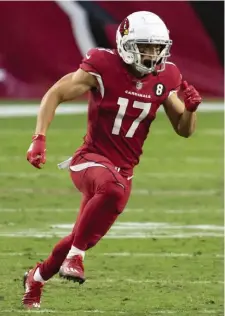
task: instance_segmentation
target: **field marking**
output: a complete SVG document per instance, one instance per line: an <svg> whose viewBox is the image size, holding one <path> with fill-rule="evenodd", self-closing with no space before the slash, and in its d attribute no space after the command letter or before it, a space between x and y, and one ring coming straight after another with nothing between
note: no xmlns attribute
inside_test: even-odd
<svg viewBox="0 0 225 316"><path fill-rule="evenodd" d="M38 314L42 314L46 313L50 314L50 313L59 315L70 314L76 315L75 313L88 313L97 314L95 313L102 314L106 314L110 315L112 314L115 316L121 314L126 315L130 315L130 311L124 312L126 311L104 310L80 310L82 309L76 310L67 311L61 310L41 309L39 310L19 310L11 309L9 310L2 310L1 309L0 314L4 313L13 313L17 314L17 313L21 314L22 313L26 314L26 313L30 314L31 313ZM181 311L180 309L176 310L172 309L174 310L166 310L148 311L148 315L170 315L174 314L177 315L181 315L184 313L186 316L187 311L193 311L191 310ZM202 315L203 314L216 314L222 310L216 309L203 309L201 310L195 310L194 312ZM138 314L140 314L139 311Z"/></svg>
<svg viewBox="0 0 225 316"><path fill-rule="evenodd" d="M209 129L211 128L207 129L209 128L205 129L199 129L198 131L198 135L205 134L203 135L212 136L222 136L223 138L224 134L224 129L222 128L217 128Z"/></svg>
<svg viewBox="0 0 225 316"><path fill-rule="evenodd" d="M146 230L146 231L150 230L169 229L197 229L207 231L224 231L224 226L207 224L195 225L183 225L164 222L148 222L144 221L146 222L116 222L112 228L114 230L119 231L123 231L123 230L127 231L134 230L138 230L140 229L141 231ZM73 224L54 224L50 226L51 230L52 228L61 229L68 229L72 230L73 228Z"/></svg>
<svg viewBox="0 0 225 316"><path fill-rule="evenodd" d="M208 210L202 208L200 209L191 209L187 210L179 209L175 209L161 210L163 211L157 210L155 210L153 211L157 213L160 212L168 214L196 214L200 213L207 214L208 212L212 213L219 213L224 214L224 209L220 209ZM149 212L151 213L151 209Z"/></svg>
<svg viewBox="0 0 225 316"><path fill-rule="evenodd" d="M116 222L108 233L105 238L117 239L138 238L179 238L206 237L224 237L224 226L216 225L182 225L178 223L156 222ZM52 225L45 227L45 231L30 228L22 231L2 232L1 231L0 236L11 237L27 237L31 236L36 237L51 237L58 236L62 237L68 235L71 231L73 227L73 224L52 224Z"/></svg>
<svg viewBox="0 0 225 316"><path fill-rule="evenodd" d="M214 158L209 157L193 156L176 157L176 162L194 164L212 164L219 163L223 164L222 149L221 150L221 158L216 157ZM12 161L16 161L20 162L22 161L26 162L26 160L25 155L18 156L0 155L0 161L3 162L8 162L11 164ZM69 156L70 155L66 156L49 155L48 157L47 155L47 162L55 162L56 171L57 169L58 171L57 164L58 163L65 160L69 158ZM149 161L158 163L159 159L158 157L148 157L147 154L146 155L141 157L140 160L144 162L145 161L149 163ZM174 158L170 157L164 157L163 160L165 163L174 162Z"/></svg>
<svg viewBox="0 0 225 316"><path fill-rule="evenodd" d="M49 212L61 213L72 212L77 213L78 211L78 209L74 208L49 208L38 207L34 208L0 208L0 213L3 212L9 213L20 212L42 212L51 213Z"/></svg>
<svg viewBox="0 0 225 316"><path fill-rule="evenodd" d="M180 172L173 172L175 173L167 172L154 172L140 173L136 174L135 173L135 178L139 179L140 178L146 180L145 178L146 176L152 178L161 179L176 178L181 179L179 178L192 179L216 179L223 178L223 175L219 174L208 173L204 172L200 173ZM0 172L0 177L16 179L26 178L25 179L49 177L60 179L68 177L68 172L47 172L43 171L41 172Z"/></svg>
<svg viewBox="0 0 225 316"><path fill-rule="evenodd" d="M1 130L1 127L0 129L1 133L0 134L0 138L3 135L19 135L17 134L24 135L30 134L30 130L28 129L22 129L16 128L12 130L6 130L8 129ZM67 130L71 133L71 130L73 130L74 134L78 133L82 133L86 134L86 129L84 128L76 128L76 126L71 126L71 128ZM57 129L53 127L53 128L50 129L48 134L52 135L57 134L62 134L62 129Z"/></svg>
<svg viewBox="0 0 225 316"><path fill-rule="evenodd" d="M112 253L108 252L110 253L100 253L90 254L90 257L95 256L117 257L123 258L130 257L135 257L139 258L143 257L143 258L147 257L166 258L224 258L224 254L201 254L195 253L197 254L191 253L136 253L126 252ZM47 257L50 253L34 253L27 251L29 252L0 252L0 257L6 257L4 256L10 257L25 256L30 255L34 257L35 256Z"/></svg>
<svg viewBox="0 0 225 316"><path fill-rule="evenodd" d="M202 234L202 236L219 236L223 237L225 228L224 226L218 225L201 224L195 225L182 225L178 223L156 222L123 222L117 221L112 227L106 236L106 238L118 238L118 236L125 238L132 236L133 237L141 238L145 237L151 238L153 233L156 236L162 236L167 237L171 235L171 234L179 236L179 235L184 236L187 231L187 235L197 236ZM68 234L73 228L74 224L54 224L49 227L53 233L62 230L67 230Z"/></svg>
<svg viewBox="0 0 225 316"><path fill-rule="evenodd" d="M208 210L203 208L195 209L186 209L188 210L182 209L158 209L154 207L148 209L146 208L126 208L123 212L123 214L132 213L142 213L144 212L149 213L153 213L162 214L160 213L169 214L200 214L217 213L221 213L221 216L224 212L225 211L222 209L208 209ZM34 208L0 208L0 213L28 212L37 212L52 213L50 212L59 213L64 213L71 212L76 213L78 212L78 208L50 208L40 207L36 207Z"/></svg>
<svg viewBox="0 0 225 316"><path fill-rule="evenodd" d="M141 195L146 195L161 196L165 195L166 196L174 196L172 197L181 196L213 196L221 193L223 192L218 189L198 190L186 190L175 188L177 189L165 190L161 189L161 190L138 189L134 189L132 190L132 194Z"/></svg>
<svg viewBox="0 0 225 316"><path fill-rule="evenodd" d="M221 163L222 166L223 162L223 159L222 148L221 151L221 158L215 157L216 158L197 156L192 156L176 157L176 162L182 163L197 164L209 164L213 163L213 164L217 163ZM155 157L148 157L148 155L146 154L140 158L141 163L143 161L150 162L148 161L156 162L156 164L159 160L159 158ZM166 163L170 163L170 162L174 163L174 158L172 157L163 157L163 161Z"/></svg>
<svg viewBox="0 0 225 316"><path fill-rule="evenodd" d="M28 117L37 116L37 115L40 105L34 105L36 104L30 105L15 105L9 104L11 105L0 105L0 116L1 118L22 117ZM64 104L63 106L59 107L55 110L57 115L78 114L83 114L87 113L87 105L85 105L81 103L80 104L76 103L77 104L71 105Z"/></svg>
<svg viewBox="0 0 225 316"><path fill-rule="evenodd" d="M193 280L195 281L181 279L179 280L175 280L155 279L144 279L142 280L138 279L126 278L122 278L123 282L126 282L132 284L139 284L148 283L152 284L156 283L165 284L201 284L224 284L224 281L218 280L213 281L211 280ZM94 280L92 279L86 279L86 281L84 282L91 283L95 283L99 282L106 283L116 283L121 279L111 279L109 278L105 279L105 278L101 280L99 279ZM56 277L54 277L50 280L53 282L60 283L64 283L68 281L66 281Z"/></svg>
<svg viewBox="0 0 225 316"><path fill-rule="evenodd" d="M213 189L199 190L186 190L180 189L180 190L177 188L169 190L165 190L161 189L157 190L151 189L142 188L138 189L132 189L132 194L137 195L163 196L171 196L175 197L188 196L212 196L220 194L222 194L222 190L211 188ZM0 189L0 193L7 194L17 193L34 194L36 195L39 194L47 195L51 193L52 194L61 195L76 194L80 194L77 190L72 187L68 189L64 187L65 188L25 188L27 187L21 188L13 188L15 187L11 188Z"/></svg>
<svg viewBox="0 0 225 316"><path fill-rule="evenodd" d="M4 155L0 155L0 161L9 162L11 163L11 161L26 161L26 159L25 155L17 156L19 155L12 156ZM63 161L69 158L69 156L65 156L49 155L47 160L50 162L55 162L56 164L56 171L57 169L57 162Z"/></svg>
<svg viewBox="0 0 225 316"><path fill-rule="evenodd" d="M168 172L152 172L148 173L139 173L137 176L137 178L145 176L145 175L152 178L164 179L167 178L176 178L195 179L199 179L201 180L203 178L209 179L213 179L223 178L223 175L218 175L216 174L203 172L201 173L195 172L197 173L183 172L172 172L174 173ZM1 176L1 172L0 174Z"/></svg>
<svg viewBox="0 0 225 316"><path fill-rule="evenodd" d="M203 135L219 137L223 137L224 133L224 129L222 128L202 128L196 131L196 135L200 136ZM6 130L8 129L1 130L0 137L3 135L19 135L17 134L23 135L30 133L30 131L29 129L25 130L17 128L16 128L12 130ZM152 132L153 135L168 135L168 132L169 128L165 129L161 128L162 129L153 129ZM81 133L85 134L86 132L86 128L81 128L71 127L70 131L73 130L75 134L76 133ZM52 128L49 132L50 135L59 134L63 133L62 132L62 129L56 128Z"/></svg>
<svg viewBox="0 0 225 316"><path fill-rule="evenodd" d="M28 105L6 104L1 104L0 107L0 118L15 117L36 116L38 112L40 106L38 102L37 104ZM78 114L82 114L87 113L87 107L88 106L83 103L76 103L72 104L67 103L57 108L56 113L57 115ZM221 102L216 103L211 102L207 103L202 103L198 110L200 112L223 112L224 110L224 104ZM159 112L164 112L162 108L163 107L159 107Z"/></svg>
<svg viewBox="0 0 225 316"><path fill-rule="evenodd" d="M162 238L166 239L171 238L182 238L205 237L217 237L224 238L224 226L216 225L184 225L171 223L161 222L116 222L104 238L115 239L144 238ZM55 236L63 237L67 235L71 232L74 225L72 224L53 224L45 228L45 231L41 230L33 229L32 228L20 231L2 232L1 231L0 236L9 237L36 237L40 238L45 237L57 237Z"/></svg>
<svg viewBox="0 0 225 316"><path fill-rule="evenodd" d="M27 309L21 310L17 310L11 309L13 310L6 310L0 311L0 315L2 313L24 313L24 314L28 313L28 314L32 313L36 314L53 313L57 313L58 315L59 311L61 315L67 314L71 314L76 315L75 313L90 313L94 314L99 313L97 314L110 313L114 313L114 311L110 311L94 310L73 310L69 311L59 310L43 309L37 310L39 309L33 310L25 310ZM118 314L126 314L126 312L118 311L115 312Z"/></svg>
<svg viewBox="0 0 225 316"><path fill-rule="evenodd" d="M203 238L203 237L224 238L224 234L211 232L194 232L190 233L181 233L166 235L167 234L161 235L154 234L148 235L141 233L123 235L107 235L103 238L112 239L153 239L151 238L160 239L182 239L198 237ZM38 232L18 231L20 232L12 233L0 233L0 237L10 237L15 238L13 237L20 238L18 237L25 238L31 238L29 237L38 238L42 238L65 237L68 233L68 231L57 232L53 233Z"/></svg>
<svg viewBox="0 0 225 316"><path fill-rule="evenodd" d="M222 254L205 254L181 253L135 253L125 252L121 252L119 253L111 253L95 254L98 255L108 256L121 257L160 257L165 258L169 257L173 258L184 257L194 258L199 257L201 258L202 256L205 258L224 258L224 255Z"/></svg>

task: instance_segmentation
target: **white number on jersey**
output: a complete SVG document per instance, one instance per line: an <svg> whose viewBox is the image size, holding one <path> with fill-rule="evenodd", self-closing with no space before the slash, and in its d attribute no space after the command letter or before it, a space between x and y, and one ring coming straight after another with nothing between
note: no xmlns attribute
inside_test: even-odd
<svg viewBox="0 0 225 316"><path fill-rule="evenodd" d="M133 108L143 109L142 110L142 111L138 117L134 120L131 126L127 132L125 136L126 137L132 138L134 134L142 120L146 118L149 113L151 107L151 103L146 103L135 101L133 103ZM115 119L114 125L112 130L112 134L117 135L119 135L123 119L125 115L126 111L129 101L127 98L123 98L119 97L118 102L117 104L120 106L117 115Z"/></svg>
<svg viewBox="0 0 225 316"><path fill-rule="evenodd" d="M161 96L163 92L164 88L165 87L161 84L158 84L156 88L156 94L157 96Z"/></svg>

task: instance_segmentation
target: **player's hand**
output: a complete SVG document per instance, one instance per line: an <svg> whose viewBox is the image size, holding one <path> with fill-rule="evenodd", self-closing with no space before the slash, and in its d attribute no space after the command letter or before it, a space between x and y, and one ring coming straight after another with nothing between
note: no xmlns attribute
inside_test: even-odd
<svg viewBox="0 0 225 316"><path fill-rule="evenodd" d="M35 167L39 169L41 169L41 164L45 164L46 160L46 154L45 156L46 150L46 145L45 140L46 142L46 137L43 135L37 134L32 137L32 142L27 152L27 160Z"/></svg>
<svg viewBox="0 0 225 316"><path fill-rule="evenodd" d="M187 81L183 81L181 85L181 88L183 92L183 96L186 110L190 112L192 112L196 111L199 105L202 101L202 99L200 95L196 89L191 85L188 84Z"/></svg>

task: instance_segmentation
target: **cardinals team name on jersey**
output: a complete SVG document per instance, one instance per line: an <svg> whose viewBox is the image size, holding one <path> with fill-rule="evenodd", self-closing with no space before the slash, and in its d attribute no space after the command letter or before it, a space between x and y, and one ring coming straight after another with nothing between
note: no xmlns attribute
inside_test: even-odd
<svg viewBox="0 0 225 316"><path fill-rule="evenodd" d="M150 126L153 121L160 106L168 97L169 93L180 86L181 76L177 67L173 64L166 64L165 70L156 76L148 75L141 79L128 72L127 68L117 53L110 53L106 50L94 48L87 52L88 57L83 60L80 66L82 70L96 76L99 84L99 89L92 89L89 95L88 120L88 130L82 147L80 152L90 152L100 154L106 157L116 166L122 169L122 173L126 169L127 176L131 176L133 167L138 164L144 142L149 132ZM101 87L104 87L105 95L101 94Z"/></svg>
<svg viewBox="0 0 225 316"><path fill-rule="evenodd" d="M136 96L146 98L151 98L151 95L147 94L142 94L131 91L126 90L125 93L127 94Z"/></svg>

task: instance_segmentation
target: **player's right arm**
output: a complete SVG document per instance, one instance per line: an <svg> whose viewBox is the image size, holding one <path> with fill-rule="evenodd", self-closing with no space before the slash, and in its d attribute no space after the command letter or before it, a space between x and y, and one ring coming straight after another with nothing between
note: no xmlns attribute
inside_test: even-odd
<svg viewBox="0 0 225 316"><path fill-rule="evenodd" d="M94 76L86 72L81 69L79 69L75 72L66 75L53 85L47 92L42 99L37 119L37 123L35 133L36 134L46 135L47 130L54 116L56 109L60 103L62 103L66 101L70 101L79 97L93 88L97 86L97 82Z"/></svg>
<svg viewBox="0 0 225 316"><path fill-rule="evenodd" d="M27 159L34 167L39 168L41 164L44 164L46 160L45 156L46 148L45 143L46 133L49 126L54 117L56 109L60 103L78 98L93 88L97 88L97 82L96 78L89 73L79 68L76 72L68 74L62 78L51 87L47 92L42 99L39 111L37 118L37 122L36 126L35 133L32 139L32 143L29 148L27 154Z"/></svg>

